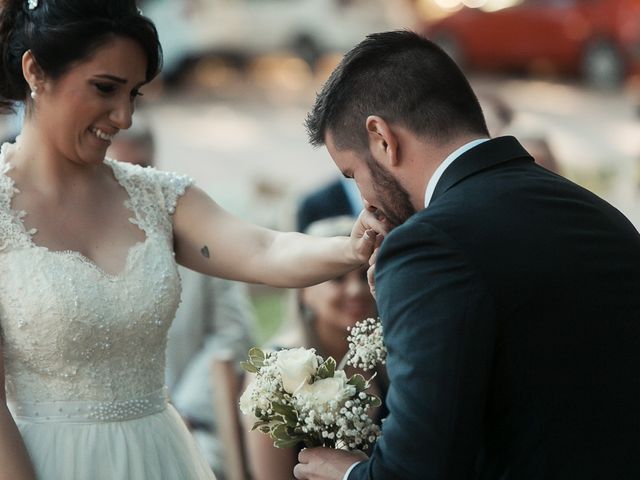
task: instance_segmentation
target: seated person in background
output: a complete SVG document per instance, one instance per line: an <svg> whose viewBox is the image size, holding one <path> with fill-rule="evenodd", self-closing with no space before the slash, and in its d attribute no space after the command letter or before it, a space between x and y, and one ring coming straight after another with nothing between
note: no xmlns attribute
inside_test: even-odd
<svg viewBox="0 0 640 480"><path fill-rule="evenodd" d="M166 382L173 404L187 424L218 479L224 480L222 447L217 437L213 397L215 382L210 370L211 359L217 354L228 353L239 362L244 359L249 348L255 344L251 334L255 321L253 309L245 284L203 275L178 265L182 287L181 302L169 332L166 356ZM144 166L153 166L155 148L152 132L142 119L138 118L135 124L128 130L121 131L113 140L108 156Z"/></svg>
<svg viewBox="0 0 640 480"><path fill-rule="evenodd" d="M326 218L340 216L344 215L356 217L364 207L360 193L353 179L349 179L341 177L306 195L300 202L296 215L296 230L300 232L306 231L309 225L314 222Z"/></svg>
<svg viewBox="0 0 640 480"><path fill-rule="evenodd" d="M325 358L331 356L339 363L348 351L348 327L365 318L377 316L376 304L369 290L366 267L362 267L345 275L321 284L294 291L295 308L296 312L292 315L294 322L286 322L282 331L286 332L270 343L276 348L294 348L298 347L315 348L317 353ZM278 449L273 446L273 442L268 436L257 431L250 431L254 421L250 416L243 416L242 421L250 473L253 480L279 480L292 479L299 449ZM341 216L329 218L312 223L304 233L321 236L335 236L350 232L354 222L354 217ZM387 384L386 375L383 371L379 371L373 383L371 392L384 399ZM384 405L372 413L380 421L384 414ZM347 376L355 373L355 369L346 367ZM367 378L373 374L369 371L364 373Z"/></svg>

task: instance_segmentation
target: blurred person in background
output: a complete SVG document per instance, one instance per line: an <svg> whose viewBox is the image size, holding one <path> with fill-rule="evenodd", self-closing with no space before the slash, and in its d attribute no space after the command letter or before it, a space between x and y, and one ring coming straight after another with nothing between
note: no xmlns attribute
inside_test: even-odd
<svg viewBox="0 0 640 480"><path fill-rule="evenodd" d="M246 357L246 353L255 343L252 333L255 323L255 316L246 285L241 283L209 276L178 266L182 286L181 301L169 331L166 355L166 382L172 402L185 421L203 453L219 480L224 480L223 449L217 434L217 425L212 392L216 387L216 381L210 368L213 359L216 355L230 352L237 364ZM136 164L145 167L154 166L155 146L153 134L146 118L138 113L134 125L114 138L107 154L115 159Z"/></svg>
<svg viewBox="0 0 640 480"><path fill-rule="evenodd" d="M282 333L270 342L271 348L315 348L317 354L325 358L332 356L339 365L348 350L348 328L354 326L358 321L377 316L375 301L369 290L366 266L326 282L292 292L294 306L291 321L285 323L281 329ZM293 471L300 448L281 449L273 446L273 440L257 430L250 431L254 420L249 416L243 416L247 457L252 480L284 480L293 478ZM345 234L352 229L355 218L351 216L335 216L312 222L304 233L320 236L333 236ZM378 367L370 392L384 400L388 382L384 367ZM370 414L380 423L386 412L384 404L380 407L372 410ZM349 366L345 369L348 376L357 372L354 368ZM369 378L373 372L359 372Z"/></svg>
<svg viewBox="0 0 640 480"><path fill-rule="evenodd" d="M14 142L16 138L19 134L21 129L24 118L24 111L22 105L18 105L15 109L8 117L6 124L6 130L0 138L0 144L9 142L10 143Z"/></svg>
<svg viewBox="0 0 640 480"><path fill-rule="evenodd" d="M325 146L343 175L356 180L367 208L388 218L395 226L371 260L375 273L375 291L387 349L388 413L370 458L342 450L317 448L301 450L294 474L299 480L467 480L471 479L538 480L640 478L640 420L637 414L640 396L640 233L622 213L594 194L537 164L514 136L491 138L478 99L461 70L439 46L409 31L373 33L346 54L322 88L306 121L311 144Z"/></svg>
<svg viewBox="0 0 640 480"><path fill-rule="evenodd" d="M496 94L483 92L478 95L478 96L486 121L489 132L493 136L512 135L518 138L523 147L527 150L538 164L555 173L561 174L559 163L553 151L547 135L538 129L529 127L525 125L518 125L517 117L516 113L504 98Z"/></svg>
<svg viewBox="0 0 640 480"><path fill-rule="evenodd" d="M541 133L536 133L534 130L512 129L508 133L517 137L523 146L531 155L538 164L550 171L558 174L562 173L559 163L556 156L553 152L551 144L545 134Z"/></svg>
<svg viewBox="0 0 640 480"><path fill-rule="evenodd" d="M306 231L309 225L315 221L330 217L346 215L356 217L364 207L361 196L356 184L352 180L341 177L324 185L317 189L305 195L299 203L296 214L296 227L297 231L302 232Z"/></svg>

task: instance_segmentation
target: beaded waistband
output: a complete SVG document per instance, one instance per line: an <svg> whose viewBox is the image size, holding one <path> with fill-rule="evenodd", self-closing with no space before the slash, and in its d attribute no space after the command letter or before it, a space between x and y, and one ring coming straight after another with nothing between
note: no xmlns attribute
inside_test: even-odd
<svg viewBox="0 0 640 480"><path fill-rule="evenodd" d="M122 421L134 419L161 412L166 408L168 400L166 387L137 398L117 401L63 401L41 402L9 402L10 409L16 419L42 423L51 422L91 423Z"/></svg>

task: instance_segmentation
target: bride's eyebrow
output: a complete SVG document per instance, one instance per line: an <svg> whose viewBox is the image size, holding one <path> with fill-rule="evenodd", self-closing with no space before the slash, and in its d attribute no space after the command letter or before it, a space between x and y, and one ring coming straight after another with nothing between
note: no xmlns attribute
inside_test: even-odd
<svg viewBox="0 0 640 480"><path fill-rule="evenodd" d="M100 75L95 75L95 78L98 78L110 80L116 82L116 83L125 84L127 83L127 80L123 78L108 74L98 74Z"/></svg>
<svg viewBox="0 0 640 480"><path fill-rule="evenodd" d="M99 74L94 76L94 78L109 80L120 84L125 84L127 83L127 79L119 77L114 75L108 74ZM146 83L143 81L138 83L135 87L135 88L139 88Z"/></svg>

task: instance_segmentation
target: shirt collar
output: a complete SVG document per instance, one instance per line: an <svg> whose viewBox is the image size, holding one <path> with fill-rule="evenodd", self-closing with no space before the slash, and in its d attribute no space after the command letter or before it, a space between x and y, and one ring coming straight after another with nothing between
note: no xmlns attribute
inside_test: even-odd
<svg viewBox="0 0 640 480"><path fill-rule="evenodd" d="M465 144L457 149L446 158L437 168L431 177L427 185L425 196L425 203L424 201L425 208L428 207L438 182L445 171L456 159L469 150L489 140L488 138L480 138Z"/></svg>

